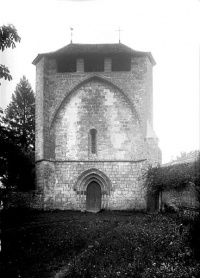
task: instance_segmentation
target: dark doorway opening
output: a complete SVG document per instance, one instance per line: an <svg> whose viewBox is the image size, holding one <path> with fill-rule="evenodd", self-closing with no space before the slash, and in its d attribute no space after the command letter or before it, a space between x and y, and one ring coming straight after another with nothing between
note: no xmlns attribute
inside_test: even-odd
<svg viewBox="0 0 200 278"><path fill-rule="evenodd" d="M100 186L96 181L91 181L87 187L86 200L86 207L87 211L92 212L99 212L101 209L101 190Z"/></svg>

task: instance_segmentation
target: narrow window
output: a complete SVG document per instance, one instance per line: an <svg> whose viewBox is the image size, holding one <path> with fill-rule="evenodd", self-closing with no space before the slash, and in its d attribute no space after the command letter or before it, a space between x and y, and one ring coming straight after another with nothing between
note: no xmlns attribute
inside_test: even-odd
<svg viewBox="0 0 200 278"><path fill-rule="evenodd" d="M91 153L96 154L97 144L96 140L97 142L97 130L95 129L91 129L90 132L90 141L91 147L90 145L91 149Z"/></svg>

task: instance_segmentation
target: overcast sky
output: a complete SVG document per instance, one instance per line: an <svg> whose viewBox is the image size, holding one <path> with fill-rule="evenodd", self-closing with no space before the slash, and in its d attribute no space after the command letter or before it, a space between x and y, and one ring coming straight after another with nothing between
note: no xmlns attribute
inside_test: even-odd
<svg viewBox="0 0 200 278"><path fill-rule="evenodd" d="M200 61L199 57L200 49L200 1L196 0L69 0L5 0L0 0L1 13L0 25L11 23L15 25L22 40L14 50L7 50L0 54L0 63L9 67L13 78L10 82L1 80L0 93L0 107L6 108L16 87L23 75L27 77L35 92L35 66L31 63L38 53L54 51L70 43L70 27L74 27L73 38L73 43L118 43L119 37L116 31L119 27L123 30L121 34L121 42L135 50L150 51L157 63L154 69L153 85L154 89L154 129L160 141L159 145L163 154L163 163L167 162L182 151L188 151L199 149L199 67Z"/></svg>

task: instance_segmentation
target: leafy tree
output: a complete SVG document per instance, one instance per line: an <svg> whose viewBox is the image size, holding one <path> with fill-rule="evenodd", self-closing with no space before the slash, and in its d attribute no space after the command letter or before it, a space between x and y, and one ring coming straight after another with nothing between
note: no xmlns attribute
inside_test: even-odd
<svg viewBox="0 0 200 278"><path fill-rule="evenodd" d="M7 48L11 48L9 47L15 48L16 46L16 44L14 43L20 42L21 39L18 34L16 28L12 25L11 24L6 26L7 25L0 26L0 50L3 51ZM12 77L8 68L4 65L0 64L0 78L4 78L6 81L8 78L9 82L12 78Z"/></svg>
<svg viewBox="0 0 200 278"><path fill-rule="evenodd" d="M15 136L15 141L19 146L27 151L29 148L34 149L35 133L35 96L28 80L27 80L25 76L20 80L19 84L17 84L15 92L12 96L12 100L5 111L4 123L5 123L8 129L12 130Z"/></svg>

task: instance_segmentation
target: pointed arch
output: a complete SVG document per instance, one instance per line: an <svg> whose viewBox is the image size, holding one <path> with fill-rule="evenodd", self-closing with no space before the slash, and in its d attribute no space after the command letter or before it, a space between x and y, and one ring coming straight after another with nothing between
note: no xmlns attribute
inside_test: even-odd
<svg viewBox="0 0 200 278"><path fill-rule="evenodd" d="M102 172L99 170L95 168L93 168L83 172L78 178L74 186L74 190L77 191L86 191L88 185L93 181L97 182L100 185L102 193L108 195L110 195L110 192L112 188L112 185L110 181L106 175Z"/></svg>
<svg viewBox="0 0 200 278"><path fill-rule="evenodd" d="M115 84L109 80L108 81L105 77L103 78L96 75L93 75L88 78L88 77L83 80L78 82L66 92L62 99L56 106L54 112L50 118L49 125L49 130L51 130L53 124L61 108L63 103L77 90L82 86L87 83L91 81L97 81L102 83L106 83L110 86L122 93L125 98L130 105L131 106L131 110L133 111L137 118L140 126L141 126L141 120L138 113L136 108L133 102L127 95L124 91Z"/></svg>

